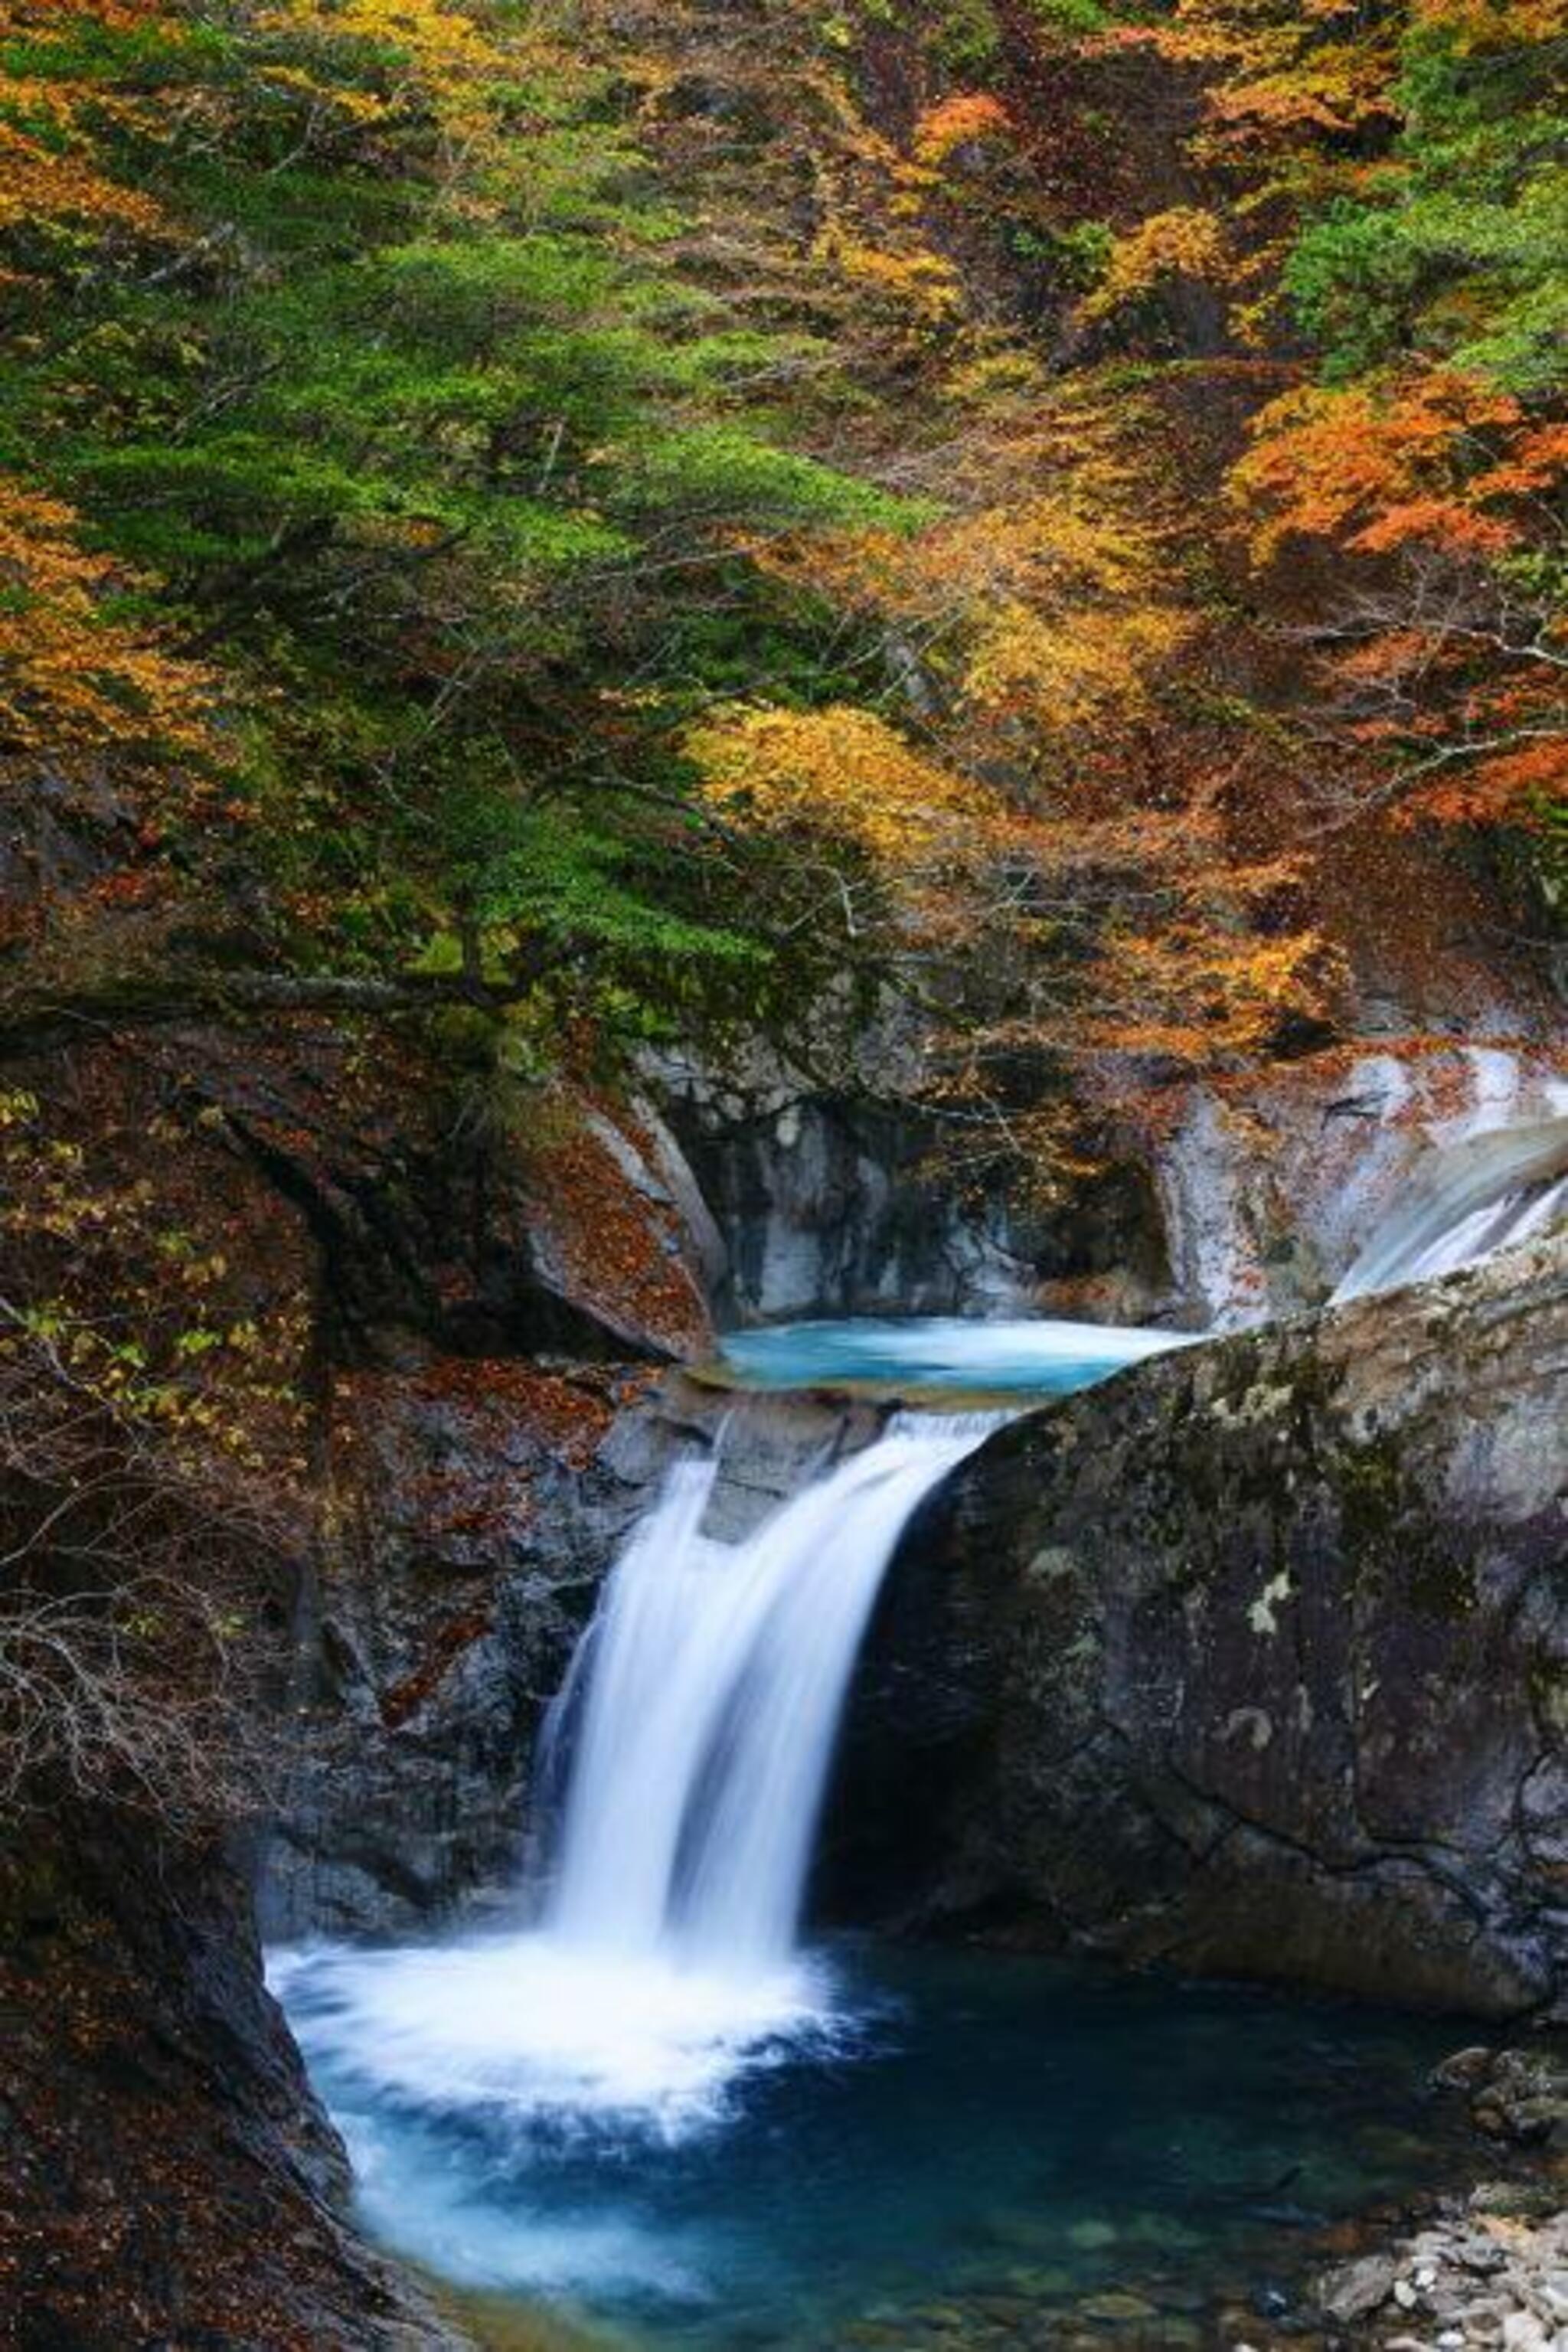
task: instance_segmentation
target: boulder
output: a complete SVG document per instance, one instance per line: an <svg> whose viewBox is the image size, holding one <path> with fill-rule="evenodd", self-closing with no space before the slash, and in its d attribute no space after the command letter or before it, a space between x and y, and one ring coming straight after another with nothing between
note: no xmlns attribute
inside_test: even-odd
<svg viewBox="0 0 1568 2352"><path fill-rule="evenodd" d="M919 1832L903 1840L889 1915L1178 1967L1274 1977L1485 2016L1561 2015L1568 2002L1568 1927L1552 1818L1541 1801L1568 1762L1568 1236L1458 1276L1157 1359L1007 1427L959 1468L909 1529L873 1632L834 1817L841 1833L878 1788L918 1792Z"/></svg>

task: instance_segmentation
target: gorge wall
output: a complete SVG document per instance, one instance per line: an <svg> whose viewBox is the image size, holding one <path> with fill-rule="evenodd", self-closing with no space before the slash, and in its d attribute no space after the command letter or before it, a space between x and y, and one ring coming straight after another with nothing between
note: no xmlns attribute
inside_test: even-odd
<svg viewBox="0 0 1568 2352"><path fill-rule="evenodd" d="M1568 1348L1568 1241L1560 1238L1471 1273L1164 1358L1011 1425L959 1470L909 1532L866 1663L840 1793L839 1836L880 1849L885 1895L899 1883L888 1790L904 1790L901 1904L907 1920L1175 1967L1265 1975L1494 2016L1562 2013L1568 1990L1568 1430L1561 1402Z"/></svg>
<svg viewBox="0 0 1568 2352"><path fill-rule="evenodd" d="M25 2352L89 2352L130 2346L334 2347L334 2352L441 2352L462 2343L397 2269L374 2256L344 2222L348 2159L310 2089L287 2025L262 1986L259 1951L243 1885L213 1848L168 1842L153 1828L95 1808L34 1823L27 1837L0 1844L0 2344Z"/></svg>
<svg viewBox="0 0 1568 2352"><path fill-rule="evenodd" d="M864 1089L823 1083L756 1054L738 1074L667 1061L652 1075L688 1176L680 1197L701 1199L704 1264L719 1320L735 1323L898 1313L1055 1314L1112 1321L1169 1321L1188 1328L1236 1328L1322 1304L1426 1155L1478 1131L1549 1118L1568 1107L1568 1063L1553 1008L1521 992L1495 1003L1464 1034L1423 1024L1424 1007L1370 1001L1343 1041L1235 1083L1207 1077L1143 1094L1110 1072L1085 1079L1101 1129L1083 1168L1042 1202L1004 1164L985 1181L963 1181L942 1159L952 1139L938 1118L898 1099L904 1076L898 1048L876 1034L866 1040Z"/></svg>

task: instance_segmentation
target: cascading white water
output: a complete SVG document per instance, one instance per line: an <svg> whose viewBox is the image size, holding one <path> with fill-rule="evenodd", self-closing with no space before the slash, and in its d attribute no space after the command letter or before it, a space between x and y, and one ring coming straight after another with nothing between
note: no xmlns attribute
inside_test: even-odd
<svg viewBox="0 0 1568 2352"><path fill-rule="evenodd" d="M714 1474L712 1465L682 1465L615 1569L584 1648L585 1692L573 1676L547 1731L547 1744L572 1738L574 1716L580 1717L548 1929L563 1943L600 1953L655 1956L729 1972L776 1968L791 1951L816 1822L854 1662L883 1575L909 1516L940 1478L998 1423L996 1415L900 1416L881 1440L792 1497L738 1548L714 1544L700 1529Z"/></svg>
<svg viewBox="0 0 1568 2352"><path fill-rule="evenodd" d="M795 1928L835 1739L860 1641L900 1535L922 1497L1006 1415L911 1415L782 1505L741 1545L720 1545L700 1532L716 1465L679 1465L615 1567L546 1731L568 1782L555 1879L541 1925L530 1932L380 1951L342 1947L274 1957L273 1979L342 2080L413 2107L509 2116L518 2128L580 2130L595 2120L675 2138L722 2111L730 2084L790 2042L847 2031L820 1966L795 1951Z"/></svg>
<svg viewBox="0 0 1568 2352"><path fill-rule="evenodd" d="M1334 1304L1454 1272L1540 1234L1568 1217L1568 1117L1476 1133L1424 1160L1391 1210L1378 1224L1333 1294Z"/></svg>

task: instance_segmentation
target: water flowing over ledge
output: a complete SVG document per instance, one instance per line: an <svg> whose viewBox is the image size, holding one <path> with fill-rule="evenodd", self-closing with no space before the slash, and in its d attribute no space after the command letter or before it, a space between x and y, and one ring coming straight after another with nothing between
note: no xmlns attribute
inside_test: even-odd
<svg viewBox="0 0 1568 2352"><path fill-rule="evenodd" d="M712 1458L679 1463L618 1560L544 1731L542 1769L567 1786L555 1866L539 1927L526 1934L378 1952L331 1948L279 1956L273 1974L309 2048L347 2079L414 2105L506 2115L521 2129L583 2129L600 2122L671 2140L722 2114L730 2084L789 2042L832 2040L850 2027L837 2012L829 1976L796 1951L796 1929L818 1817L852 1668L881 1580L910 1514L1005 1414L897 1415L881 1439L805 1486L740 1546L719 1545L701 1532L718 1465Z"/></svg>
<svg viewBox="0 0 1568 2352"><path fill-rule="evenodd" d="M1335 1304L1455 1272L1550 1231L1568 1216L1568 1117L1478 1132L1427 1157L1363 1246L1333 1294Z"/></svg>

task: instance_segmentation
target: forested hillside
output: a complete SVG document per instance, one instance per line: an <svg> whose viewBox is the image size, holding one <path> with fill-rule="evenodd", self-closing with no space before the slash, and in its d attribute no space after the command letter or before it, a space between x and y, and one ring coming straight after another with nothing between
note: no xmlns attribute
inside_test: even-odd
<svg viewBox="0 0 1568 2352"><path fill-rule="evenodd" d="M990 971L984 1016L1057 1051L1134 1043L1192 1058L1274 1052L1331 1011L1336 940L1313 924L1310 864L1325 834L1370 810L1394 828L1510 826L1548 877L1560 814L1564 326L1562 27L1546 5L1279 8L1215 0L1146 13L1025 4L905 10L387 5L27 5L5 10L6 772L16 810L5 1015L14 1032L82 1004L144 1021L204 1004L472 1003L496 1013L501 1051L530 1070L708 1023L788 1023L830 975L908 976L956 940Z"/></svg>

